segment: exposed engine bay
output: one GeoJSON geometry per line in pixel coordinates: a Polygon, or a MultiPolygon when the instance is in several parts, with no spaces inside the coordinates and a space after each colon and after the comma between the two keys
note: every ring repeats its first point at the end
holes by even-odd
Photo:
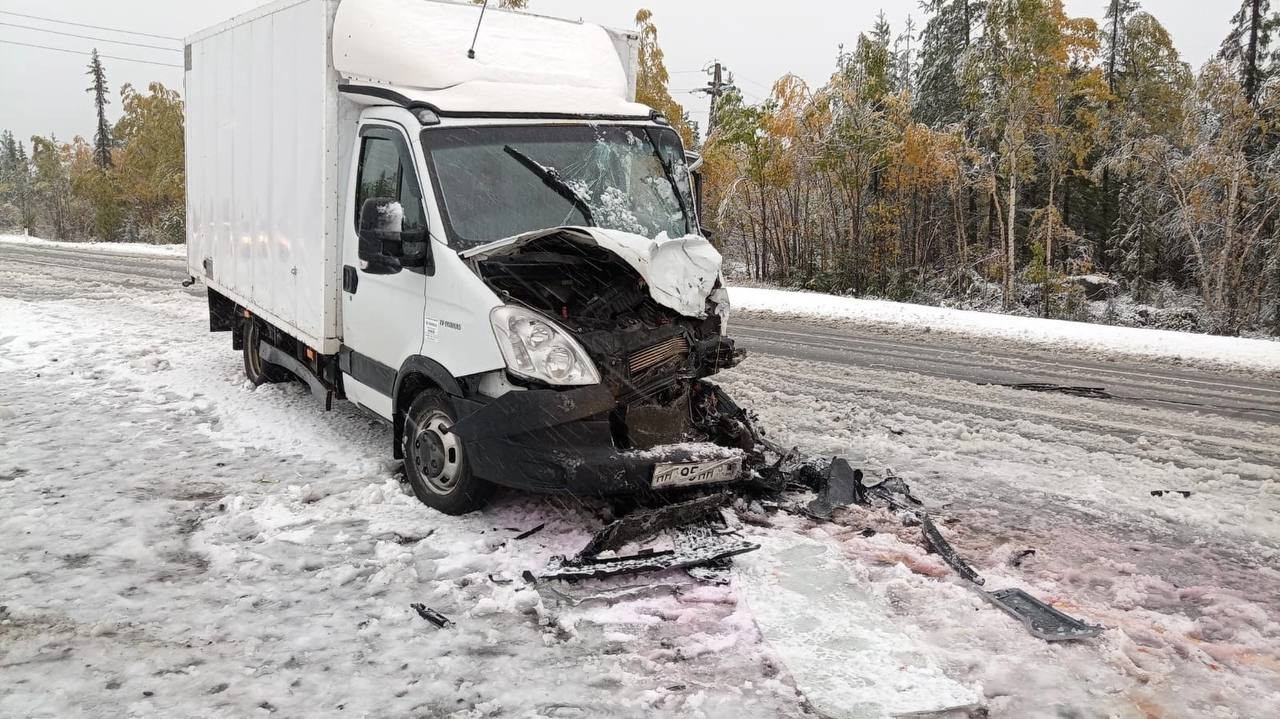
{"type": "Polygon", "coordinates": [[[713,291],[707,296],[701,317],[689,317],[657,302],[645,278],[620,254],[595,244],[587,244],[568,232],[545,234],[502,254],[481,254],[472,260],[480,277],[507,302],[523,305],[546,315],[571,332],[599,369],[602,381],[618,401],[610,419],[616,446],[621,449],[643,449],[659,445],[708,439],[706,431],[698,431],[708,418],[698,408],[707,402],[705,385],[696,381],[739,363],[743,355],[723,334],[724,314],[714,298],[724,295],[713,291]]]}

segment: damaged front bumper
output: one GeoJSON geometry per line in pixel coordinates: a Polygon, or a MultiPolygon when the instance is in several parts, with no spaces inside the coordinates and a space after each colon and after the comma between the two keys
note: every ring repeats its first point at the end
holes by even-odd
{"type": "Polygon", "coordinates": [[[536,389],[510,392],[486,401],[459,400],[462,417],[451,430],[465,442],[468,462],[476,476],[500,485],[529,491],[587,496],[634,494],[674,487],[654,487],[655,467],[675,464],[713,466],[718,463],[737,468],[726,481],[740,479],[744,450],[698,441],[659,445],[644,449],[623,449],[616,445],[614,421],[609,418],[618,406],[614,394],[602,384],[566,390],[536,389]]]}

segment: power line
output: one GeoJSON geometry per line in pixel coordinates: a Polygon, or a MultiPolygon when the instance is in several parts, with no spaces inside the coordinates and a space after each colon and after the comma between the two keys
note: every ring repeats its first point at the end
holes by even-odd
{"type": "Polygon", "coordinates": [[[9,11],[0,10],[0,14],[4,14],[49,22],[57,23],[100,30],[143,36],[157,39],[170,40],[178,42],[182,42],[182,38],[147,33],[89,24],[78,23],[74,22],[26,14],[9,11]]]}
{"type": "MultiPolygon", "coordinates": [[[[79,54],[85,56],[90,56],[91,52],[80,51],[35,44],[0,39],[0,43],[2,43],[74,54],[79,54]]],[[[99,54],[100,58],[155,65],[178,68],[185,67],[181,64],[169,63],[103,54],[99,54]]]]}
{"type": "Polygon", "coordinates": [[[77,38],[109,43],[161,50],[172,52],[182,52],[176,48],[104,38],[60,31],[0,21],[0,26],[5,26],[77,38]]]}

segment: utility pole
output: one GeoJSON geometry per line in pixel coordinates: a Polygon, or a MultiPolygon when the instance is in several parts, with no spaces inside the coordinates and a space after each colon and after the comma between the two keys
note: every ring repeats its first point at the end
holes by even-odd
{"type": "Polygon", "coordinates": [[[728,91],[737,89],[733,84],[733,74],[717,60],[704,69],[711,78],[705,88],[697,88],[692,92],[707,94],[710,99],[710,113],[708,119],[707,137],[714,130],[716,122],[716,109],[719,98],[728,91]]]}

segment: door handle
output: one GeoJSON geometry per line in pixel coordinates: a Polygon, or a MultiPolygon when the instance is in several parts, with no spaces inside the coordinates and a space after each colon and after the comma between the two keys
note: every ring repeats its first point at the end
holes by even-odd
{"type": "Polygon", "coordinates": [[[358,285],[358,275],[355,267],[348,265],[343,265],[343,291],[353,294],[356,293],[358,285]]]}

